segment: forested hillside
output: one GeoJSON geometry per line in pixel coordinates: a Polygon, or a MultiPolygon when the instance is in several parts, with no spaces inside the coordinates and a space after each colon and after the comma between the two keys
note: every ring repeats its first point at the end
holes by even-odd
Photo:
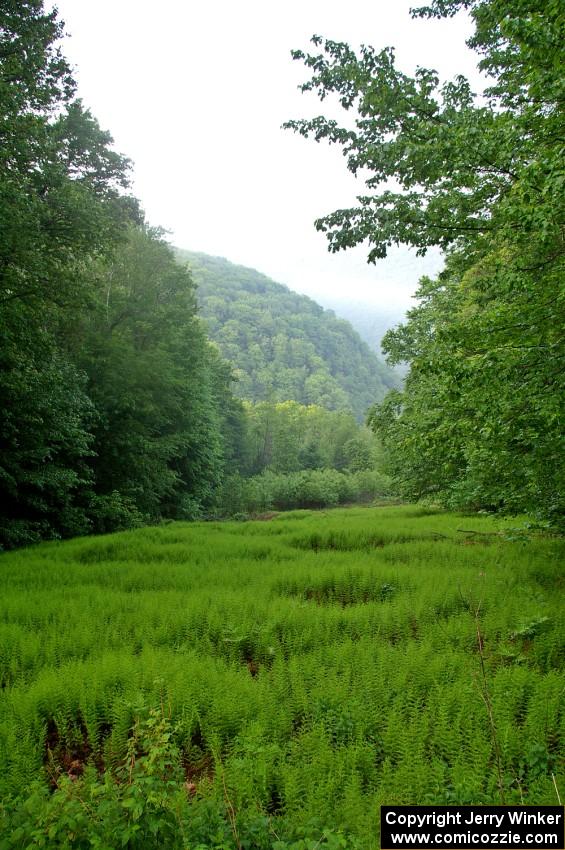
{"type": "Polygon", "coordinates": [[[177,256],[188,264],[196,284],[201,314],[206,321],[210,336],[219,346],[222,356],[232,363],[237,381],[235,391],[240,397],[255,401],[276,401],[295,400],[305,404],[317,404],[332,410],[351,409],[359,419],[363,419],[369,405],[383,398],[388,389],[399,384],[396,375],[372,353],[351,326],[307,297],[293,292],[254,270],[233,264],[224,259],[180,250],[177,256]]]}
{"type": "Polygon", "coordinates": [[[381,341],[387,331],[402,321],[403,315],[402,310],[392,311],[384,311],[377,308],[374,303],[329,295],[323,299],[324,306],[335,312],[337,316],[348,321],[372,350],[379,355],[381,341]]]}

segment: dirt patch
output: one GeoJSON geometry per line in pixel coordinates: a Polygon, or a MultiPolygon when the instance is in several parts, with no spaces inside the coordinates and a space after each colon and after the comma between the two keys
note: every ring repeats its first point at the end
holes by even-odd
{"type": "Polygon", "coordinates": [[[248,659],[246,663],[247,668],[251,676],[254,678],[258,675],[260,667],[259,662],[252,659],[248,659]]]}
{"type": "Polygon", "coordinates": [[[50,784],[56,788],[61,776],[65,775],[74,780],[83,775],[87,763],[92,757],[92,749],[84,721],[80,719],[78,725],[73,731],[70,740],[65,740],[61,735],[55,722],[51,717],[48,721],[45,742],[43,762],[49,777],[50,784]]]}
{"type": "Polygon", "coordinates": [[[208,785],[214,780],[214,765],[212,755],[208,753],[196,758],[194,754],[184,753],[182,758],[182,762],[185,779],[185,786],[188,796],[192,797],[199,793],[203,785],[208,785]]]}

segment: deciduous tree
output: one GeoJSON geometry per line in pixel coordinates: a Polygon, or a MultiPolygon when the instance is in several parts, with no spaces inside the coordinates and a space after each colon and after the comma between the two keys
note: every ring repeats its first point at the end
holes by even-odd
{"type": "Polygon", "coordinates": [[[451,16],[461,9],[469,9],[476,29],[469,43],[481,55],[479,66],[491,82],[479,98],[463,76],[442,85],[433,70],[419,68],[412,78],[395,68],[393,50],[363,47],[358,55],[348,45],[313,37],[319,53],[294,52],[312,72],[302,90],[337,96],[343,108],[355,112],[354,128],[324,117],[288,122],[287,126],[302,134],[341,145],[351,172],[366,175],[366,190],[354,208],[338,210],[315,223],[327,235],[333,252],[367,241],[370,262],[384,256],[391,245],[405,243],[422,253],[435,244],[447,253],[446,270],[434,281],[423,279],[419,291],[420,305],[409,313],[407,323],[385,337],[384,346],[393,361],[407,360],[412,367],[403,392],[394,392],[371,414],[371,422],[382,434],[398,484],[411,497],[430,495],[454,505],[537,511],[554,522],[562,510],[562,429],[559,420],[564,398],[563,257],[563,103],[562,52],[564,21],[559,3],[534,0],[438,0],[412,13],[424,17],[451,16]]]}

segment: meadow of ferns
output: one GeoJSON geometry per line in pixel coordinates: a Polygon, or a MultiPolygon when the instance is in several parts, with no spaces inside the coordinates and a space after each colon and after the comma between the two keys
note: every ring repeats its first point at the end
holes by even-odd
{"type": "Polygon", "coordinates": [[[565,792],[565,681],[565,616],[563,608],[563,545],[560,539],[513,531],[516,521],[463,516],[416,507],[393,506],[279,514],[255,522],[175,523],[100,537],[44,544],[0,556],[0,801],[0,846],[50,846],[12,837],[34,789],[53,796],[58,785],[119,772],[126,760],[132,729],[141,716],[162,718],[178,762],[173,768],[184,810],[183,847],[287,847],[330,846],[377,848],[380,804],[499,803],[501,792],[496,753],[498,748],[505,802],[556,804],[556,787],[565,792]],[[485,704],[485,688],[492,704],[494,731],[485,704]]]}

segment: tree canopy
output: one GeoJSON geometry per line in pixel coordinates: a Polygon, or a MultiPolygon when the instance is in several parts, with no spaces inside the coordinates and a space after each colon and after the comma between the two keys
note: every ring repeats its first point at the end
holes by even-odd
{"type": "Polygon", "coordinates": [[[188,271],[180,267],[159,232],[145,225],[137,201],[128,194],[129,161],[114,150],[111,137],[75,97],[75,82],[58,45],[64,28],[54,11],[46,13],[40,0],[4,3],[0,11],[0,408],[0,546],[12,546],[49,537],[110,530],[165,516],[191,518],[211,504],[223,469],[236,451],[241,405],[231,396],[231,372],[208,341],[196,314],[194,287],[188,271]]]}
{"type": "Polygon", "coordinates": [[[439,0],[412,12],[421,17],[443,17],[468,9],[476,29],[469,43],[480,55],[479,67],[491,79],[488,88],[478,97],[463,76],[442,84],[434,70],[419,68],[412,77],[396,69],[393,50],[364,47],[357,54],[346,44],[313,37],[318,53],[293,52],[312,73],[302,90],[337,96],[343,108],[355,112],[354,129],[324,117],[289,121],[287,126],[303,135],[341,145],[350,171],[366,173],[367,191],[353,208],[337,210],[315,223],[327,235],[332,252],[367,241],[370,262],[384,256],[392,244],[406,243],[423,253],[434,244],[446,251],[446,267],[436,280],[424,279],[419,289],[420,305],[408,313],[408,322],[385,337],[384,347],[393,362],[407,360],[412,367],[403,392],[394,391],[370,416],[389,452],[391,469],[406,496],[431,496],[453,505],[536,512],[555,523],[563,510],[562,424],[564,360],[563,295],[563,61],[564,21],[560,2],[533,0],[439,0]]]}

